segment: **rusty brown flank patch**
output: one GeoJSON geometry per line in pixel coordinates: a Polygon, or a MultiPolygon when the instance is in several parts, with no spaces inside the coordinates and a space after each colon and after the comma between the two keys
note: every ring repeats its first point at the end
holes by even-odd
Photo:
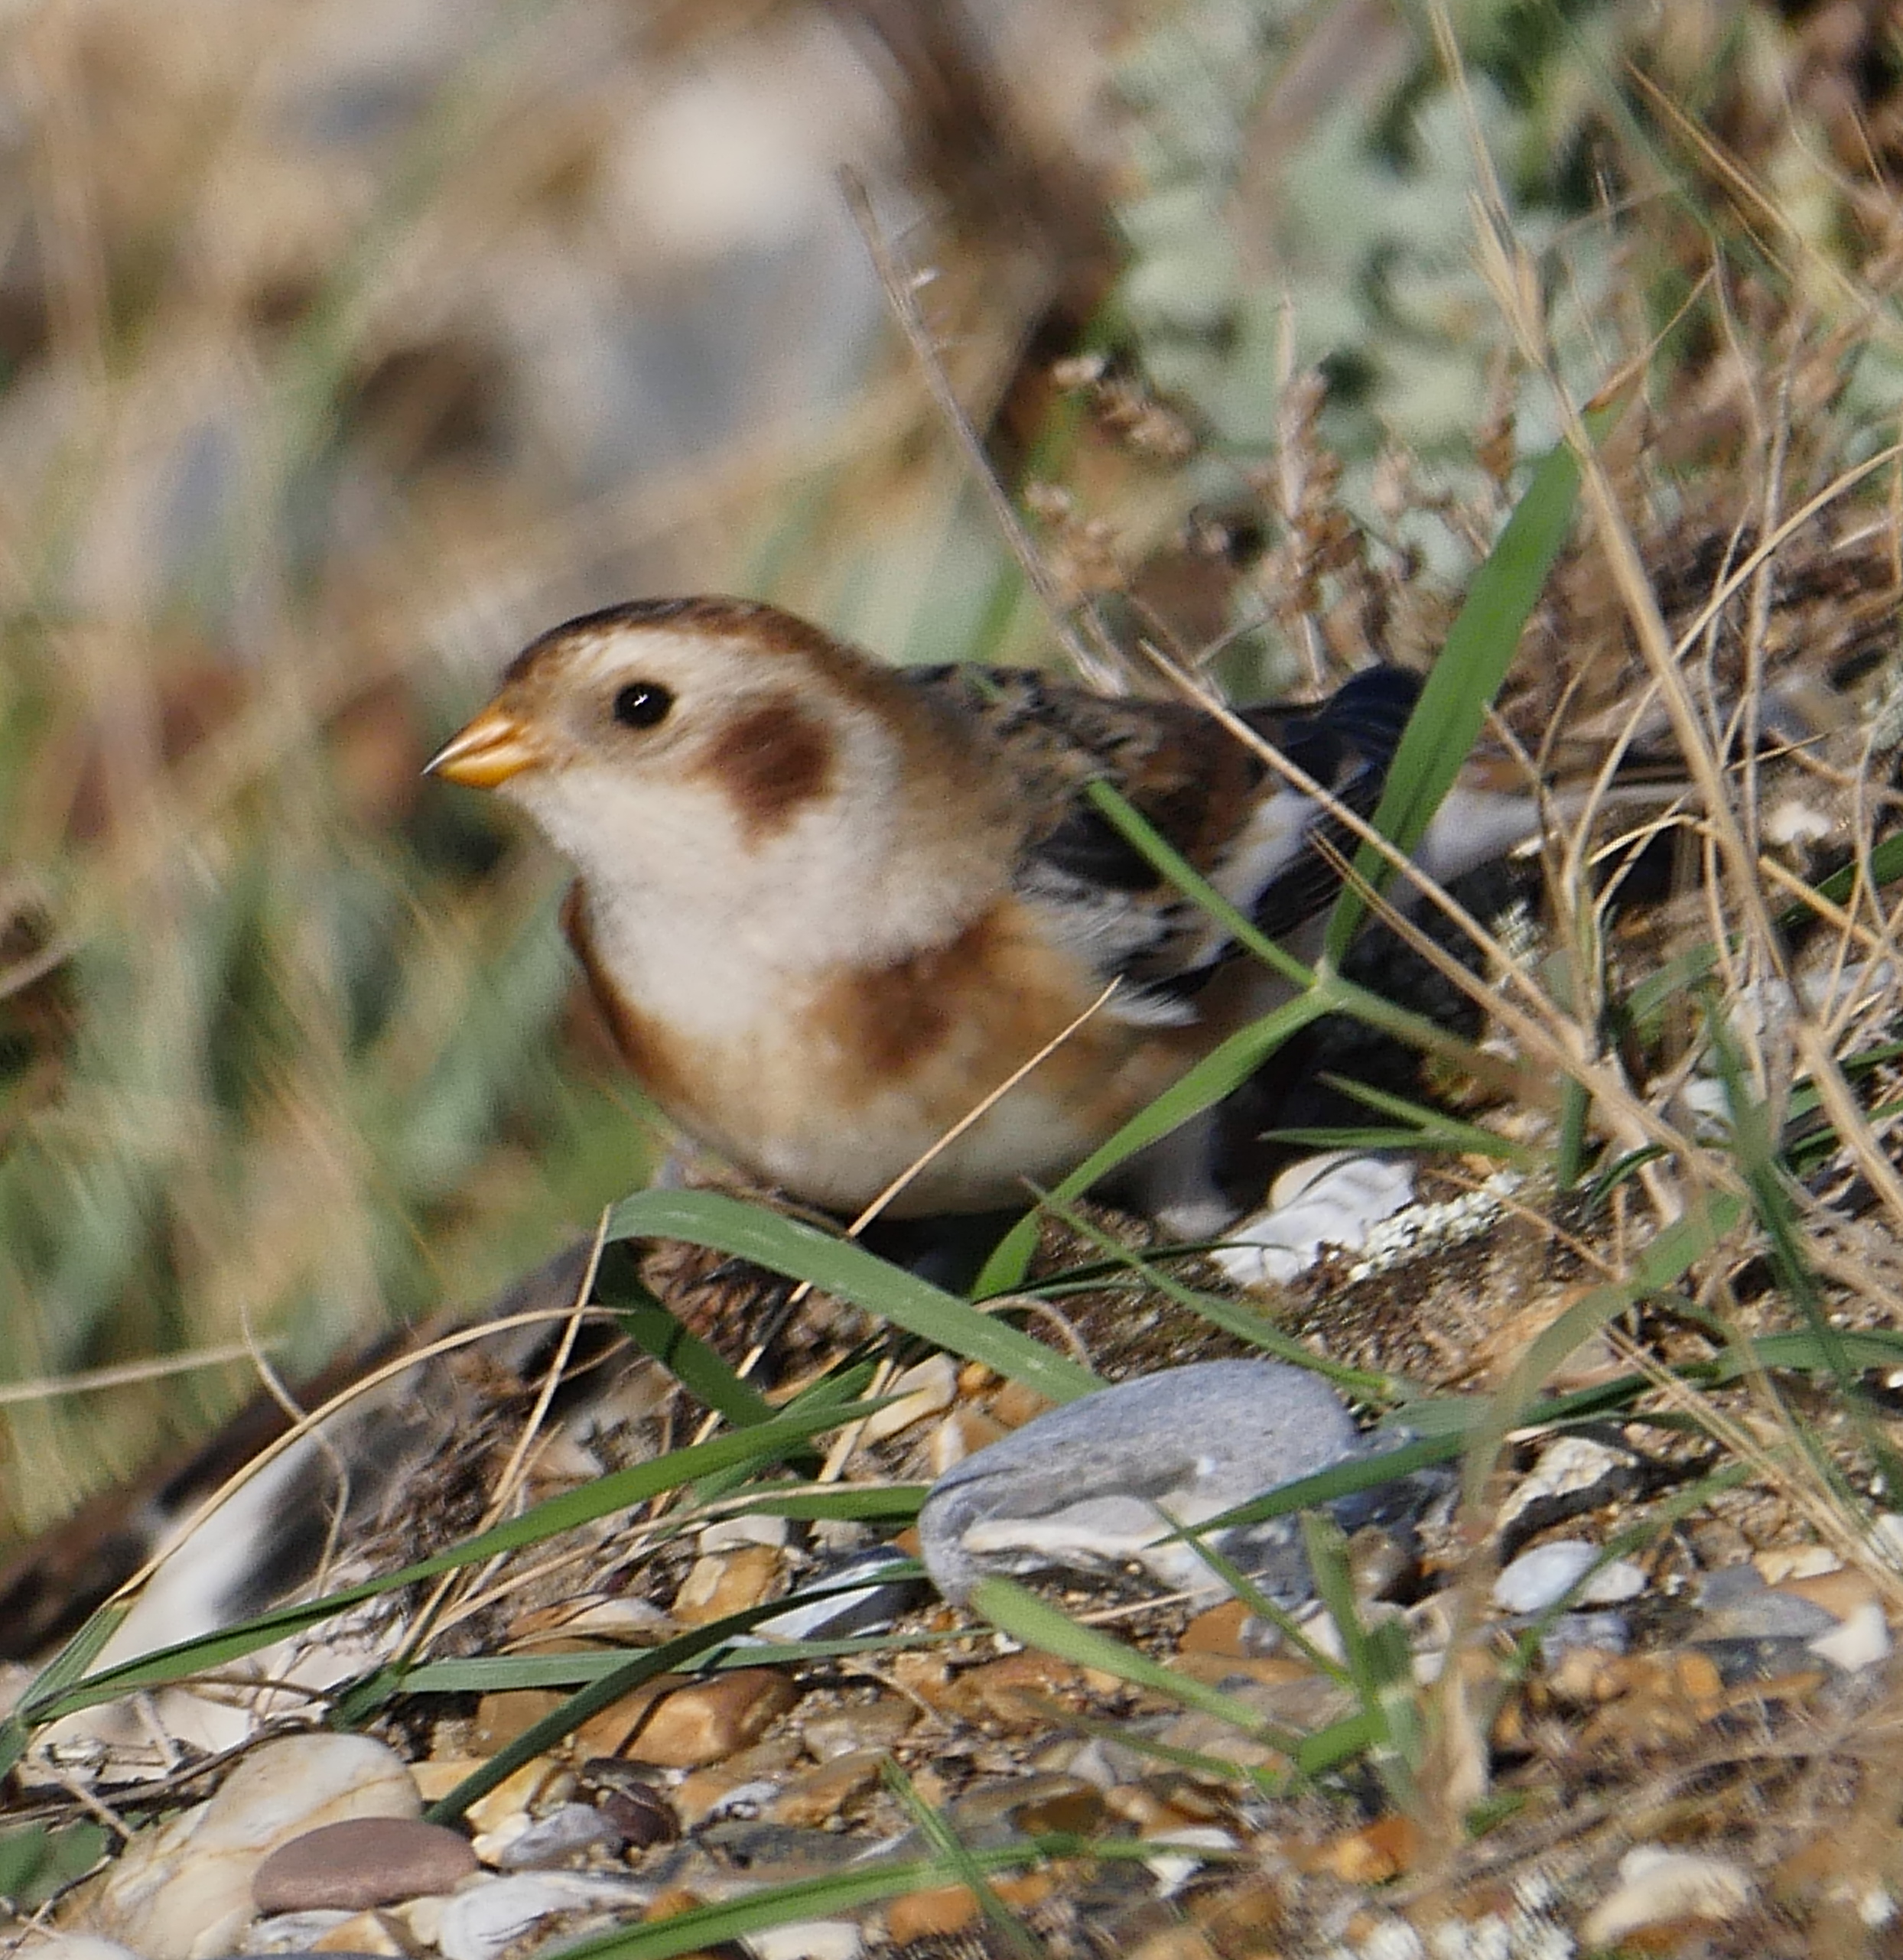
{"type": "MultiPolygon", "coordinates": [[[[1075,1016],[1089,996],[1078,994],[1075,964],[1024,931],[1019,907],[1010,901],[993,906],[946,944],[917,951],[884,967],[844,973],[827,988],[813,1008],[813,1030],[846,1058],[862,1079],[839,1084],[847,1097],[872,1095],[893,1082],[925,1074],[953,1031],[954,1016],[976,1013],[984,1023],[984,1047],[994,1058],[1000,1081],[1075,1016]]],[[[975,1085],[962,1076],[945,1086],[963,1100],[954,1115],[964,1115],[975,1085]]]]}
{"type": "Polygon", "coordinates": [[[792,696],[782,694],[737,716],[723,729],[708,751],[701,772],[718,783],[732,803],[747,841],[759,843],[782,830],[802,806],[825,795],[831,780],[834,756],[831,735],[792,696]]]}

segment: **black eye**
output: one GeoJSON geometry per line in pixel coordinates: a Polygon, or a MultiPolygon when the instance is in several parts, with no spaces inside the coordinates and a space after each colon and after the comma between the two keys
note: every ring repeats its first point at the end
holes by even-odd
{"type": "Polygon", "coordinates": [[[655,681],[638,681],[622,687],[613,698],[612,711],[616,721],[631,729],[651,729],[665,719],[673,705],[674,696],[666,687],[655,681]]]}

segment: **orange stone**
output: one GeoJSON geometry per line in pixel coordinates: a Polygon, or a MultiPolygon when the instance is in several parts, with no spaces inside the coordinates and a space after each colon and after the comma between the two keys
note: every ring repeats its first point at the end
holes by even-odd
{"type": "Polygon", "coordinates": [[[1354,1884],[1373,1884],[1389,1881],[1409,1870],[1420,1855],[1420,1833],[1411,1819],[1396,1813],[1332,1839],[1319,1848],[1309,1861],[1310,1867],[1354,1884]]]}
{"type": "Polygon", "coordinates": [[[1074,1693],[1083,1686],[1083,1675],[1072,1665],[1054,1656],[1027,1650],[968,1671],[957,1679],[946,1697],[947,1705],[955,1712],[1007,1728],[1026,1729],[1045,1725],[1049,1716],[1036,1705],[1033,1698],[1049,1698],[1067,1690],[1074,1693]]]}
{"type": "Polygon", "coordinates": [[[753,1743],[799,1699],[796,1690],[780,1670],[760,1668],[734,1669],[690,1680],[678,1676],[660,1676],[591,1718],[578,1732],[578,1747],[582,1756],[620,1756],[628,1760],[668,1767],[694,1768],[718,1761],[753,1743]]]}
{"type": "Polygon", "coordinates": [[[1247,1651],[1241,1640],[1244,1624],[1251,1617],[1248,1604],[1239,1599],[1230,1599],[1197,1615],[1186,1628],[1178,1643],[1179,1653],[1202,1653],[1241,1657],[1247,1651]]]}

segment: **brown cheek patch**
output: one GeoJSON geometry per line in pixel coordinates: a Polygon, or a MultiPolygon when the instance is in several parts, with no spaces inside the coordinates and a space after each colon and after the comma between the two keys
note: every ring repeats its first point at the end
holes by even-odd
{"type": "Polygon", "coordinates": [[[718,785],[735,809],[743,836],[750,842],[762,842],[784,830],[803,806],[824,796],[831,784],[834,763],[834,746],[828,731],[788,694],[740,713],[723,730],[707,752],[701,773],[718,785]]]}

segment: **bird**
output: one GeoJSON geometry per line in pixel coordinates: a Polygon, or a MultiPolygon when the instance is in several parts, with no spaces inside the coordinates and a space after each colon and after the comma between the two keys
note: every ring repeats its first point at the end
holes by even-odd
{"type": "MultiPolygon", "coordinates": [[[[543,633],[509,665],[493,697],[426,765],[438,778],[498,792],[525,810],[577,873],[561,908],[563,927],[629,1070],[678,1130],[753,1178],[824,1211],[852,1218],[917,1168],[888,1205],[893,1219],[1007,1211],[1057,1182],[1236,1029],[1290,996],[1292,988],[1175,887],[1091,801],[1089,785],[1107,781],[1226,899],[1299,956],[1317,952],[1347,831],[1216,715],[1181,698],[1111,697],[1043,670],[963,665],[895,667],[770,604],[703,596],[637,600],[585,614],[543,633]],[[1000,1095],[1000,1088],[1068,1029],[1072,1032],[1000,1095]]],[[[1375,665],[1316,704],[1246,707],[1239,720],[1354,812],[1371,812],[1421,686],[1412,671],[1375,665]]],[[[1212,1236],[1233,1217],[1208,1121],[1189,1123],[1126,1166],[1119,1196],[1180,1238],[1212,1236]]],[[[1531,821],[1531,806],[1475,814],[1456,794],[1417,856],[1437,877],[1506,847],[1531,821]]]]}

